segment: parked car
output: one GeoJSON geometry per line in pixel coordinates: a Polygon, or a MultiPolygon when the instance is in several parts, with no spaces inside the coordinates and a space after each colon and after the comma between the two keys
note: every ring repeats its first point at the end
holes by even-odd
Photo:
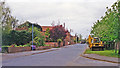
{"type": "Polygon", "coordinates": [[[81,44],[85,44],[86,42],[87,41],[83,40],[82,39],[81,44]]]}

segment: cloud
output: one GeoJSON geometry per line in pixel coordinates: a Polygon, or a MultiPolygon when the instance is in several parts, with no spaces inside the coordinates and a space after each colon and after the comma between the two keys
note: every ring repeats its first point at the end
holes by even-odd
{"type": "Polygon", "coordinates": [[[62,24],[64,22],[66,23],[66,27],[69,28],[73,29],[74,32],[72,33],[74,34],[76,33],[81,34],[85,37],[90,33],[91,27],[96,20],[100,19],[101,16],[103,16],[105,11],[106,11],[106,7],[109,6],[109,7],[115,2],[117,1],[115,0],[49,0],[51,1],[47,0],[8,0],[6,1],[7,3],[10,7],[12,11],[12,15],[16,17],[21,21],[25,21],[27,20],[38,23],[38,24],[43,25],[51,25],[51,24],[53,20],[57,22],[59,20],[60,20],[62,24]]]}

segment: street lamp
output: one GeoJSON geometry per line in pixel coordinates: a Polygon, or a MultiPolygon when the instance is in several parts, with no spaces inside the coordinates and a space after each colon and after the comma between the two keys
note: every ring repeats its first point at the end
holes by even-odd
{"type": "Polygon", "coordinates": [[[71,30],[70,28],[70,46],[71,44],[71,32],[73,32],[72,28],[71,30]]]}
{"type": "Polygon", "coordinates": [[[33,29],[34,25],[32,23],[32,51],[33,49],[33,29]]]}

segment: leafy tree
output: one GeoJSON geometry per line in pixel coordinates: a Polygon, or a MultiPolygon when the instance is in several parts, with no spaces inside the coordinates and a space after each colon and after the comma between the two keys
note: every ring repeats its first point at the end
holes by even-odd
{"type": "Polygon", "coordinates": [[[92,28],[91,34],[94,34],[94,36],[98,37],[103,41],[107,43],[112,42],[115,40],[118,40],[119,35],[118,37],[119,33],[118,35],[119,32],[118,31],[120,30],[119,25],[119,19],[118,14],[119,16],[118,9],[118,2],[115,2],[111,7],[111,8],[106,7],[107,11],[105,12],[105,16],[103,16],[102,15],[101,20],[97,20],[97,22],[95,22],[92,28]]]}
{"type": "Polygon", "coordinates": [[[4,33],[9,33],[10,31],[10,30],[14,29],[17,25],[18,20],[11,15],[11,13],[10,8],[6,6],[5,2],[0,2],[0,12],[2,12],[2,15],[0,15],[0,19],[2,23],[0,24],[2,24],[2,28],[4,33]]]}
{"type": "Polygon", "coordinates": [[[46,37],[46,40],[49,41],[50,41],[50,33],[48,32],[50,32],[49,28],[47,28],[45,33],[46,37]]]}
{"type": "Polygon", "coordinates": [[[119,19],[118,24],[119,22],[118,26],[119,24],[118,32],[118,36],[119,44],[118,42],[119,47],[119,51],[118,54],[120,54],[120,1],[118,1],[118,15],[119,19]]]}
{"type": "MultiPolygon", "coordinates": [[[[14,17],[11,15],[11,12],[9,7],[5,5],[7,4],[3,1],[1,1],[0,4],[0,26],[1,30],[0,28],[0,34],[2,37],[2,38],[4,41],[1,42],[4,43],[6,43],[10,41],[7,41],[8,40],[10,39],[6,37],[9,37],[6,35],[9,35],[12,29],[13,30],[17,25],[18,20],[14,17]],[[5,40],[6,40],[6,42],[4,42],[5,40]]],[[[9,40],[11,41],[12,40],[14,39],[9,40]]],[[[1,44],[3,45],[5,44],[1,44]]]]}
{"type": "MultiPolygon", "coordinates": [[[[45,42],[45,37],[40,33],[40,29],[39,29],[36,27],[33,28],[34,38],[34,42],[36,42],[37,46],[44,46],[45,42]]],[[[29,32],[32,32],[32,28],[33,27],[29,28],[29,32]]]]}
{"type": "Polygon", "coordinates": [[[57,39],[61,39],[64,40],[66,36],[66,34],[65,30],[62,26],[58,25],[56,26],[51,30],[50,31],[50,38],[55,41],[57,41],[57,39]]]}

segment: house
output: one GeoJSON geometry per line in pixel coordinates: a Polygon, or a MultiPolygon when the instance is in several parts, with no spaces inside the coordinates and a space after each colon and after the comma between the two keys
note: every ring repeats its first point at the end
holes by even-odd
{"type": "Polygon", "coordinates": [[[49,31],[50,30],[54,28],[54,26],[41,26],[42,28],[42,32],[46,32],[46,31],[49,27],[49,31]]]}
{"type": "Polygon", "coordinates": [[[33,24],[31,22],[27,21],[26,22],[18,26],[15,30],[20,30],[18,31],[23,30],[28,30],[31,26],[32,28],[32,24],[35,28],[36,26],[37,28],[41,30],[39,31],[42,31],[42,27],[41,26],[37,24],[33,24]]]}
{"type": "MultiPolygon", "coordinates": [[[[66,35],[67,35],[63,42],[63,45],[69,45],[74,43],[73,37],[68,30],[65,29],[66,35]]],[[[54,26],[41,26],[42,28],[42,32],[45,37],[45,33],[48,28],[50,30],[54,28],[54,26]]],[[[61,24],[60,26],[64,28],[61,24]]]]}
{"type": "Polygon", "coordinates": [[[46,37],[45,39],[47,42],[47,38],[46,40],[47,36],[45,34],[46,30],[49,29],[50,30],[54,28],[54,26],[41,26],[42,29],[41,34],[46,37]]]}

